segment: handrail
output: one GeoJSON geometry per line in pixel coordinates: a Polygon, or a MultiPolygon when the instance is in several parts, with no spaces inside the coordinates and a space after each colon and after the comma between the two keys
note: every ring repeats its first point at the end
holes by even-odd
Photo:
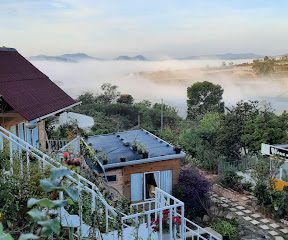
{"type": "Polygon", "coordinates": [[[77,137],[72,140],[72,141],[69,142],[65,141],[67,142],[63,147],[58,150],[58,152],[64,151],[67,147],[71,145],[78,140],[82,139],[79,137],[81,136],[77,136],[77,137]]]}
{"type": "MultiPolygon", "coordinates": [[[[222,240],[222,239],[214,235],[205,229],[201,227],[195,223],[190,220],[186,218],[184,218],[185,222],[185,229],[189,231],[191,231],[197,234],[199,234],[200,231],[204,233],[201,234],[207,234],[211,237],[212,237],[216,240],[222,240]],[[196,230],[193,230],[187,226],[186,222],[187,222],[197,228],[197,232],[194,231],[196,230]]],[[[199,235],[200,238],[203,239],[207,240],[207,239],[202,237],[202,236],[199,235]]],[[[181,216],[178,212],[177,215],[178,217],[182,217],[181,216]]]]}
{"type": "MultiPolygon", "coordinates": [[[[71,173],[71,175],[75,176],[79,179],[86,183],[88,186],[89,184],[91,188],[89,188],[82,183],[80,181],[80,185],[85,188],[85,190],[89,191],[91,193],[94,191],[97,195],[105,207],[115,216],[117,216],[116,209],[107,203],[105,199],[96,185],[80,175],[74,171],[67,168],[60,163],[41,151],[22,139],[17,136],[4,128],[0,126],[0,133],[4,138],[8,138],[8,139],[22,148],[26,150],[30,150],[30,154],[31,153],[37,156],[34,152],[38,153],[40,155],[38,160],[43,161],[43,158],[45,162],[50,162],[50,165],[54,167],[68,169],[71,173]]],[[[78,180],[73,177],[69,176],[67,177],[73,182],[78,184],[79,182],[78,180]]]]}

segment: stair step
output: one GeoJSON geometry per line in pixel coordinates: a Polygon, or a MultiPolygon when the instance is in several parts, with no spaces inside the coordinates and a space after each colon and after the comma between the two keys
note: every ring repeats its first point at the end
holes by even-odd
{"type": "MultiPolygon", "coordinates": [[[[89,236],[90,230],[90,226],[86,224],[82,224],[81,229],[81,236],[85,238],[88,238],[89,236]]],[[[77,231],[79,232],[80,230],[80,226],[77,231]]]]}
{"type": "MultiPolygon", "coordinates": [[[[147,229],[146,224],[146,223],[142,224],[141,224],[138,229],[138,236],[143,240],[158,240],[158,234],[154,232],[153,231],[149,237],[148,227],[147,229]]],[[[123,235],[123,239],[134,239],[137,235],[136,228],[134,227],[125,227],[122,234],[123,235]]],[[[118,232],[116,231],[110,231],[112,232],[102,234],[102,236],[103,240],[113,240],[118,239],[118,232]]],[[[165,239],[164,237],[163,239],[165,239]]]]}
{"type": "MultiPolygon", "coordinates": [[[[214,236],[219,238],[222,239],[222,236],[218,233],[209,227],[205,227],[207,228],[203,228],[205,229],[203,230],[200,229],[198,233],[198,230],[195,229],[193,232],[191,231],[186,232],[186,238],[192,238],[193,240],[193,237],[197,237],[199,235],[203,235],[207,233],[209,233],[214,236]]],[[[212,239],[214,239],[213,236],[212,239]]]]}

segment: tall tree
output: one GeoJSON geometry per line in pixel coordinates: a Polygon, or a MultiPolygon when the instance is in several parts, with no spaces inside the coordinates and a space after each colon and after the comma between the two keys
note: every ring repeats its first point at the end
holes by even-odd
{"type": "Polygon", "coordinates": [[[120,96],[120,92],[118,90],[118,86],[114,85],[113,85],[110,83],[103,83],[105,84],[101,85],[101,90],[104,92],[96,98],[96,101],[102,103],[114,103],[119,96],[120,96]]]}
{"type": "Polygon", "coordinates": [[[220,85],[216,85],[210,82],[206,81],[202,82],[198,82],[187,88],[187,98],[188,96],[187,105],[188,105],[187,118],[191,120],[195,120],[201,118],[205,113],[210,112],[217,112],[221,113],[224,112],[224,102],[222,102],[222,96],[224,91],[222,87],[220,85]]]}
{"type": "Polygon", "coordinates": [[[248,121],[245,125],[244,130],[243,139],[249,150],[255,152],[259,151],[261,147],[261,143],[273,144],[277,144],[286,143],[288,140],[287,127],[288,129],[288,114],[285,112],[278,116],[271,112],[268,113],[266,112],[260,114],[253,120],[248,121]]]}

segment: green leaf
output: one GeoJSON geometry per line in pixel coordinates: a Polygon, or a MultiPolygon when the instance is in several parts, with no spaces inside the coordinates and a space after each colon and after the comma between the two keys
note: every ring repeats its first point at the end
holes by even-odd
{"type": "Polygon", "coordinates": [[[57,168],[59,169],[55,169],[51,170],[51,173],[50,177],[51,181],[54,181],[58,179],[63,177],[68,176],[70,175],[70,171],[67,169],[61,168],[57,168]]]}
{"type": "Polygon", "coordinates": [[[58,234],[59,234],[60,230],[60,224],[58,220],[56,219],[48,219],[50,220],[42,221],[38,221],[37,223],[42,226],[42,232],[41,230],[42,234],[43,234],[47,236],[53,233],[58,234]]]}
{"type": "Polygon", "coordinates": [[[13,240],[12,236],[9,234],[4,233],[0,233],[0,240],[13,240]]]}
{"type": "Polygon", "coordinates": [[[21,234],[20,238],[17,240],[24,240],[35,239],[39,239],[39,236],[29,233],[27,234],[21,234]]]}
{"type": "Polygon", "coordinates": [[[29,199],[27,204],[28,208],[30,208],[36,205],[41,207],[54,208],[62,207],[68,204],[66,200],[53,200],[53,201],[46,198],[40,199],[30,198],[32,199],[29,199]]]}
{"type": "Polygon", "coordinates": [[[59,187],[52,182],[48,179],[42,179],[44,180],[40,180],[40,185],[42,189],[46,192],[50,192],[56,190],[62,190],[62,187],[59,187]]]}
{"type": "Polygon", "coordinates": [[[9,234],[5,233],[3,227],[1,223],[0,224],[0,240],[13,240],[12,236],[9,234]]]}
{"type": "Polygon", "coordinates": [[[64,189],[64,190],[74,202],[78,201],[78,193],[77,189],[71,187],[64,189]]]}
{"type": "Polygon", "coordinates": [[[44,220],[46,216],[47,215],[43,212],[37,209],[33,209],[29,211],[28,214],[36,221],[44,220]]]}

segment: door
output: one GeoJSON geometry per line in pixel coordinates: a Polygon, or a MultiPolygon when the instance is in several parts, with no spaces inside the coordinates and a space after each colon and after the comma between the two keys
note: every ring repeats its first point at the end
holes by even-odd
{"type": "Polygon", "coordinates": [[[161,171],[161,186],[160,188],[164,191],[170,194],[172,194],[172,170],[169,170],[165,171],[161,171]]]}
{"type": "Polygon", "coordinates": [[[139,201],[143,200],[143,174],[141,173],[135,173],[137,174],[132,174],[130,175],[131,187],[131,201],[139,201]]]}

